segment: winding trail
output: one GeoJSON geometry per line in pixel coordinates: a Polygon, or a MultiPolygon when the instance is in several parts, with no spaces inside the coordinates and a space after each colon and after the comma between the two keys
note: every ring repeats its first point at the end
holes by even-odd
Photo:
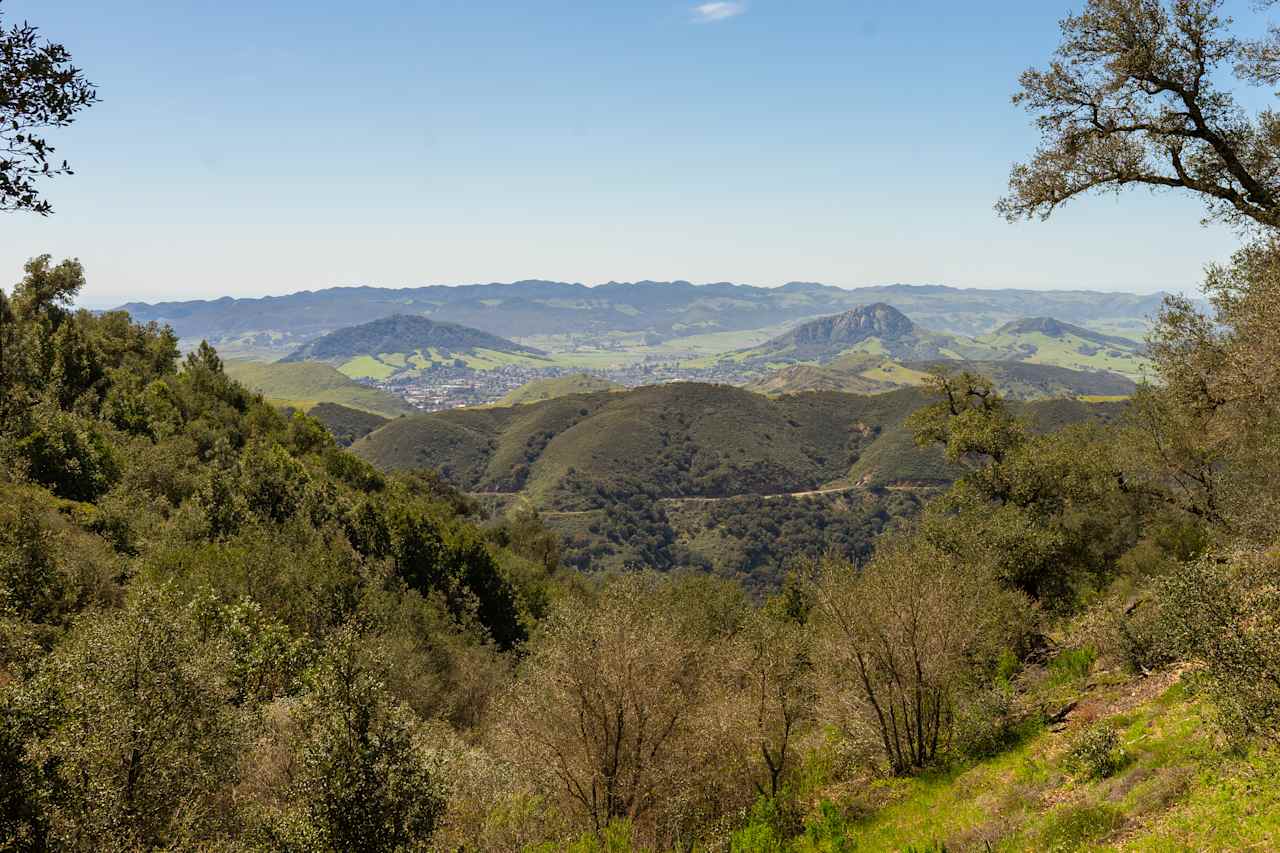
{"type": "MultiPolygon", "coordinates": [[[[790,498],[805,498],[833,494],[868,491],[867,486],[847,485],[792,492],[765,494],[746,493],[737,495],[718,497],[707,497],[697,496],[660,498],[657,503],[668,504],[709,504],[754,497],[764,500],[772,500],[790,498]]],[[[565,518],[600,513],[601,509],[573,511],[542,510],[540,514],[545,518],[565,518]]],[[[894,484],[881,487],[885,491],[907,492],[925,491],[938,487],[933,485],[894,484]]],[[[486,498],[513,499],[520,496],[521,492],[467,492],[468,497],[486,498]]]]}

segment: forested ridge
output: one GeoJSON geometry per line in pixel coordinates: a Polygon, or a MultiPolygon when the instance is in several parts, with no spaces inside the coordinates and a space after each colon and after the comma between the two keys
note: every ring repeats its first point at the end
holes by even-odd
{"type": "MultiPolygon", "coordinates": [[[[1026,72],[1018,101],[1032,109],[1044,138],[998,208],[1012,218],[1047,215],[1082,194],[1141,185],[1193,194],[1241,231],[1241,249],[1206,274],[1207,313],[1188,298],[1167,298],[1146,344],[1154,375],[1106,418],[1077,418],[1078,400],[1021,406],[1005,399],[989,379],[960,367],[935,373],[924,389],[857,401],[846,395],[803,395],[781,403],[709,386],[578,395],[511,409],[391,422],[356,444],[436,426],[456,467],[414,465],[409,444],[367,460],[341,447],[322,420],[276,407],[231,378],[207,342],[182,355],[170,327],[73,307],[87,280],[80,262],[36,254],[0,298],[0,850],[179,850],[841,853],[845,851],[1274,849],[1280,839],[1280,491],[1280,178],[1273,167],[1277,116],[1245,112],[1219,80],[1271,86],[1280,78],[1280,29],[1257,41],[1234,37],[1215,0],[1091,0],[1064,21],[1061,50],[1047,69],[1026,72]],[[775,584],[748,590],[734,577],[640,562],[617,571],[561,566],[560,539],[527,507],[490,515],[433,468],[496,486],[501,453],[509,473],[603,411],[593,435],[555,449],[547,494],[563,485],[564,513],[685,512],[626,481],[642,460],[686,501],[713,500],[712,527],[748,527],[770,514],[779,538],[807,551],[829,517],[770,507],[763,486],[809,488],[837,452],[838,471],[868,481],[920,458],[950,471],[904,523],[878,526],[866,549],[787,560],[775,584]],[[705,430],[704,444],[731,452],[773,442],[759,426],[796,438],[785,451],[806,476],[746,464],[693,466],[660,438],[705,430]],[[889,407],[895,439],[855,447],[823,426],[889,407]],[[734,413],[729,425],[671,409],[659,431],[637,428],[635,412],[671,395],[734,413]],[[594,449],[624,501],[571,474],[575,447],[594,449]],[[741,507],[717,500],[732,478],[762,488],[741,507]],[[489,439],[515,421],[523,440],[494,448],[489,439]]],[[[50,214],[40,190],[59,170],[40,129],[64,125],[97,97],[64,50],[25,25],[0,31],[1,85],[24,96],[0,98],[0,207],[50,214]]],[[[344,442],[370,423],[346,410],[326,414],[344,442]]]]}
{"type": "MultiPolygon", "coordinates": [[[[925,498],[947,486],[962,470],[937,449],[916,447],[907,420],[930,396],[912,388],[867,396],[815,391],[769,399],[739,388],[699,383],[675,383],[623,391],[576,394],[516,407],[454,410],[395,419],[352,445],[354,454],[389,471],[425,467],[440,471],[449,482],[483,500],[501,499],[507,507],[535,507],[562,538],[564,563],[583,570],[699,568],[742,580],[751,590],[777,591],[790,563],[834,553],[855,560],[867,555],[879,533],[914,516],[925,498]]],[[[1063,399],[1010,403],[1035,431],[1049,431],[1077,421],[1112,421],[1125,406],[1122,402],[1094,403],[1063,399]]]]}
{"type": "Polygon", "coordinates": [[[130,849],[239,839],[269,847],[357,849],[372,832],[393,848],[430,835],[443,809],[440,744],[428,745],[427,720],[464,727],[475,718],[550,601],[555,558],[535,526],[475,524],[465,498],[428,474],[385,477],[339,448],[321,423],[298,412],[286,417],[227,377],[214,350],[205,346],[180,360],[172,332],[113,313],[95,315],[68,307],[84,280],[78,263],[33,259],[13,294],[0,297],[0,414],[4,475],[0,491],[0,583],[2,616],[4,844],[16,848],[130,849]]]}

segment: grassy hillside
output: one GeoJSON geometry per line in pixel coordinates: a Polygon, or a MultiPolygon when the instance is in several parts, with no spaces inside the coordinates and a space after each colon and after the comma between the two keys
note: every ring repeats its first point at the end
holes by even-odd
{"type": "MultiPolygon", "coordinates": [[[[627,391],[574,395],[517,407],[452,411],[397,419],[353,445],[354,452],[384,469],[435,468],[468,492],[513,494],[516,506],[535,506],[564,539],[566,563],[584,568],[620,569],[635,565],[699,567],[746,577],[757,588],[778,584],[788,562],[834,549],[858,558],[891,519],[914,511],[919,502],[882,493],[839,500],[822,496],[785,498],[844,481],[852,464],[884,435],[897,435],[906,416],[924,402],[921,392],[911,389],[869,397],[832,393],[803,394],[774,400],[729,386],[679,383],[627,391]],[[794,519],[782,537],[773,535],[786,518],[794,519]],[[739,499],[751,495],[779,496],[763,500],[739,499]]],[[[928,474],[912,473],[913,479],[941,482],[951,475],[932,469],[928,474]]],[[[926,453],[925,469],[941,465],[937,453],[926,453]]]]}
{"type": "Polygon", "coordinates": [[[498,408],[465,408],[398,419],[354,445],[353,451],[386,470],[425,468],[437,469],[459,487],[472,491],[515,491],[510,484],[528,475],[520,468],[539,457],[547,442],[604,405],[613,395],[601,392],[589,395],[573,395],[526,406],[498,408]]]}
{"type": "Polygon", "coordinates": [[[435,350],[446,356],[482,349],[531,355],[544,355],[541,351],[518,344],[487,332],[454,323],[440,322],[421,316],[406,314],[397,314],[382,319],[338,329],[307,344],[288,356],[284,361],[321,360],[344,360],[364,354],[392,353],[410,351],[435,350]]]}
{"type": "Polygon", "coordinates": [[[508,393],[496,404],[500,406],[523,405],[575,394],[582,394],[603,391],[621,390],[623,386],[605,379],[587,374],[575,374],[567,376],[539,379],[534,380],[508,393]]]}
{"type": "Polygon", "coordinates": [[[331,403],[388,417],[414,412],[413,408],[401,399],[380,390],[360,384],[329,365],[315,362],[293,363],[271,363],[231,360],[226,363],[226,371],[232,377],[274,401],[307,411],[321,403],[331,403]]]}
{"type": "Polygon", "coordinates": [[[1077,326],[1048,318],[1034,318],[1007,324],[994,332],[976,339],[979,343],[1007,352],[1009,359],[1035,364],[1051,365],[1085,371],[1109,371],[1137,380],[1143,378],[1148,365],[1143,344],[1136,340],[1113,335],[1105,335],[1077,326]]]}
{"type": "Polygon", "coordinates": [[[743,386],[751,391],[768,395],[776,395],[822,391],[865,394],[878,393],[898,386],[867,379],[859,373],[846,373],[815,365],[791,365],[769,373],[743,386]]]}
{"type": "Polygon", "coordinates": [[[832,391],[857,394],[871,394],[909,385],[920,384],[926,378],[926,374],[905,373],[905,368],[880,356],[867,353],[848,353],[825,365],[811,364],[788,365],[764,374],[744,387],[752,391],[769,395],[791,394],[818,391],[832,391]],[[903,376],[892,375],[895,369],[904,370],[903,376]]]}
{"type": "Polygon", "coordinates": [[[1066,395],[1118,396],[1132,391],[1132,381],[1143,378],[1147,363],[1144,345],[1135,339],[1105,334],[1046,317],[1013,321],[988,334],[973,338],[931,331],[920,326],[890,305],[878,304],[807,322],[765,343],[696,363],[733,362],[779,373],[765,374],[752,387],[765,393],[785,393],[802,390],[846,390],[854,392],[878,390],[865,381],[894,385],[913,384],[915,378],[909,374],[891,375],[904,365],[919,371],[932,362],[963,362],[991,376],[1007,395],[1029,399],[1066,395]],[[1093,374],[1096,378],[1052,371],[1002,370],[998,365],[1014,363],[1093,374]],[[791,365],[832,369],[801,369],[791,365]]]}
{"type": "MultiPolygon", "coordinates": [[[[1048,400],[1068,398],[1117,398],[1130,396],[1136,389],[1135,382],[1129,376],[1104,370],[1076,369],[1050,364],[999,361],[979,362],[941,364],[951,371],[968,370],[990,378],[1000,393],[1012,399],[1029,400],[1048,400]]],[[[917,370],[927,370],[939,365],[920,363],[907,366],[917,370]]]]}
{"type": "Polygon", "coordinates": [[[320,361],[331,364],[348,377],[380,380],[444,365],[466,366],[475,369],[491,369],[510,364],[547,364],[544,352],[480,330],[452,323],[439,322],[420,316],[399,314],[370,322],[337,330],[301,346],[281,361],[286,363],[320,361]]]}
{"type": "Polygon", "coordinates": [[[940,450],[936,448],[918,448],[910,432],[899,427],[884,431],[854,460],[845,477],[845,482],[865,488],[881,488],[896,485],[939,485],[954,479],[956,471],[946,463],[940,450]]]}
{"type": "Polygon", "coordinates": [[[365,436],[387,423],[388,419],[383,416],[333,403],[320,403],[310,409],[308,414],[322,423],[334,437],[338,444],[343,447],[348,447],[355,441],[365,436]]]}
{"type": "Polygon", "coordinates": [[[538,367],[551,366],[552,362],[546,358],[522,353],[482,348],[465,351],[444,351],[434,348],[380,353],[373,354],[362,354],[334,362],[341,373],[353,379],[385,380],[400,375],[408,375],[442,366],[462,366],[477,370],[490,370],[509,365],[522,365],[538,367]]]}
{"type": "MultiPolygon", "coordinates": [[[[868,396],[819,391],[771,398],[730,386],[679,383],[625,391],[572,395],[515,407],[458,410],[399,418],[354,444],[353,452],[383,469],[434,468],[467,492],[509,495],[510,506],[536,507],[566,540],[566,561],[575,566],[619,569],[633,565],[701,567],[749,578],[753,586],[777,584],[786,562],[836,549],[856,559],[893,519],[913,515],[923,496],[957,476],[936,448],[918,449],[903,424],[906,418],[927,401],[923,391],[911,387],[868,396]]],[[[1027,411],[1044,427],[1111,414],[1118,406],[1059,401],[1029,404],[1027,411]]]]}
{"type": "Polygon", "coordinates": [[[414,416],[395,421],[357,444],[354,451],[383,468],[452,467],[457,484],[472,491],[490,491],[510,482],[512,468],[528,465],[521,488],[558,509],[585,508],[593,503],[592,493],[641,488],[663,497],[723,497],[741,494],[767,494],[812,489],[844,475],[850,463],[879,428],[899,423],[925,399],[918,391],[906,390],[871,398],[831,393],[801,395],[773,400],[737,388],[696,383],[678,383],[617,393],[575,395],[517,408],[456,411],[414,416]],[[465,435],[469,444],[462,456],[484,460],[461,467],[454,434],[465,435]]]}
{"type": "MultiPolygon", "coordinates": [[[[930,451],[917,451],[902,427],[906,417],[926,402],[925,393],[909,387],[871,397],[820,391],[771,399],[729,386],[677,383],[622,392],[572,395],[518,407],[455,410],[399,418],[358,442],[352,450],[383,469],[439,468],[458,486],[474,492],[523,492],[548,510],[587,510],[614,493],[644,493],[659,498],[715,498],[792,493],[845,482],[852,469],[863,476],[874,465],[879,483],[945,481],[952,477],[930,451]]],[[[1119,405],[1054,401],[1029,404],[1027,411],[1048,425],[1111,414],[1119,405]]]]}
{"type": "Polygon", "coordinates": [[[901,363],[868,354],[848,353],[825,365],[802,364],[788,366],[766,374],[744,387],[759,393],[775,395],[825,390],[849,393],[877,393],[896,388],[922,385],[934,369],[941,368],[951,371],[968,370],[990,378],[1000,393],[1013,400],[1044,400],[1062,398],[1114,399],[1131,395],[1136,387],[1132,380],[1119,374],[1100,371],[1075,370],[1049,365],[1002,361],[952,361],[944,360],[901,363]]]}

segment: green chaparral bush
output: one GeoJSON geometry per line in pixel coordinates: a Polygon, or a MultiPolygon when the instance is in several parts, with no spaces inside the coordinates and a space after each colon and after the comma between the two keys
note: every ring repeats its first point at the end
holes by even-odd
{"type": "Polygon", "coordinates": [[[1214,703],[1226,732],[1237,739],[1258,735],[1271,739],[1280,733],[1280,560],[1274,550],[1205,557],[1185,564],[1162,583],[1163,606],[1168,610],[1179,655],[1201,664],[1194,677],[1214,703]]]}
{"type": "Polygon", "coordinates": [[[1119,734],[1113,727],[1104,723],[1089,726],[1074,738],[1063,761],[1067,770],[1080,779],[1093,780],[1109,777],[1123,767],[1127,759],[1119,734]]]}
{"type": "Polygon", "coordinates": [[[317,850],[389,851],[426,850],[445,808],[445,790],[421,720],[387,692],[379,661],[366,659],[357,640],[357,629],[350,625],[336,635],[326,652],[304,675],[305,688],[288,709],[281,745],[289,755],[287,766],[278,780],[280,787],[263,817],[262,835],[275,849],[304,851],[317,850]]]}

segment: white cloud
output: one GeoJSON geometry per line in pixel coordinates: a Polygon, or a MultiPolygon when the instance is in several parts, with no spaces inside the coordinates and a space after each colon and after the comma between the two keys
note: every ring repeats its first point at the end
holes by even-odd
{"type": "Polygon", "coordinates": [[[707,2],[693,7],[694,20],[698,22],[713,22],[725,20],[743,14],[746,10],[746,4],[739,2],[707,2]]]}

